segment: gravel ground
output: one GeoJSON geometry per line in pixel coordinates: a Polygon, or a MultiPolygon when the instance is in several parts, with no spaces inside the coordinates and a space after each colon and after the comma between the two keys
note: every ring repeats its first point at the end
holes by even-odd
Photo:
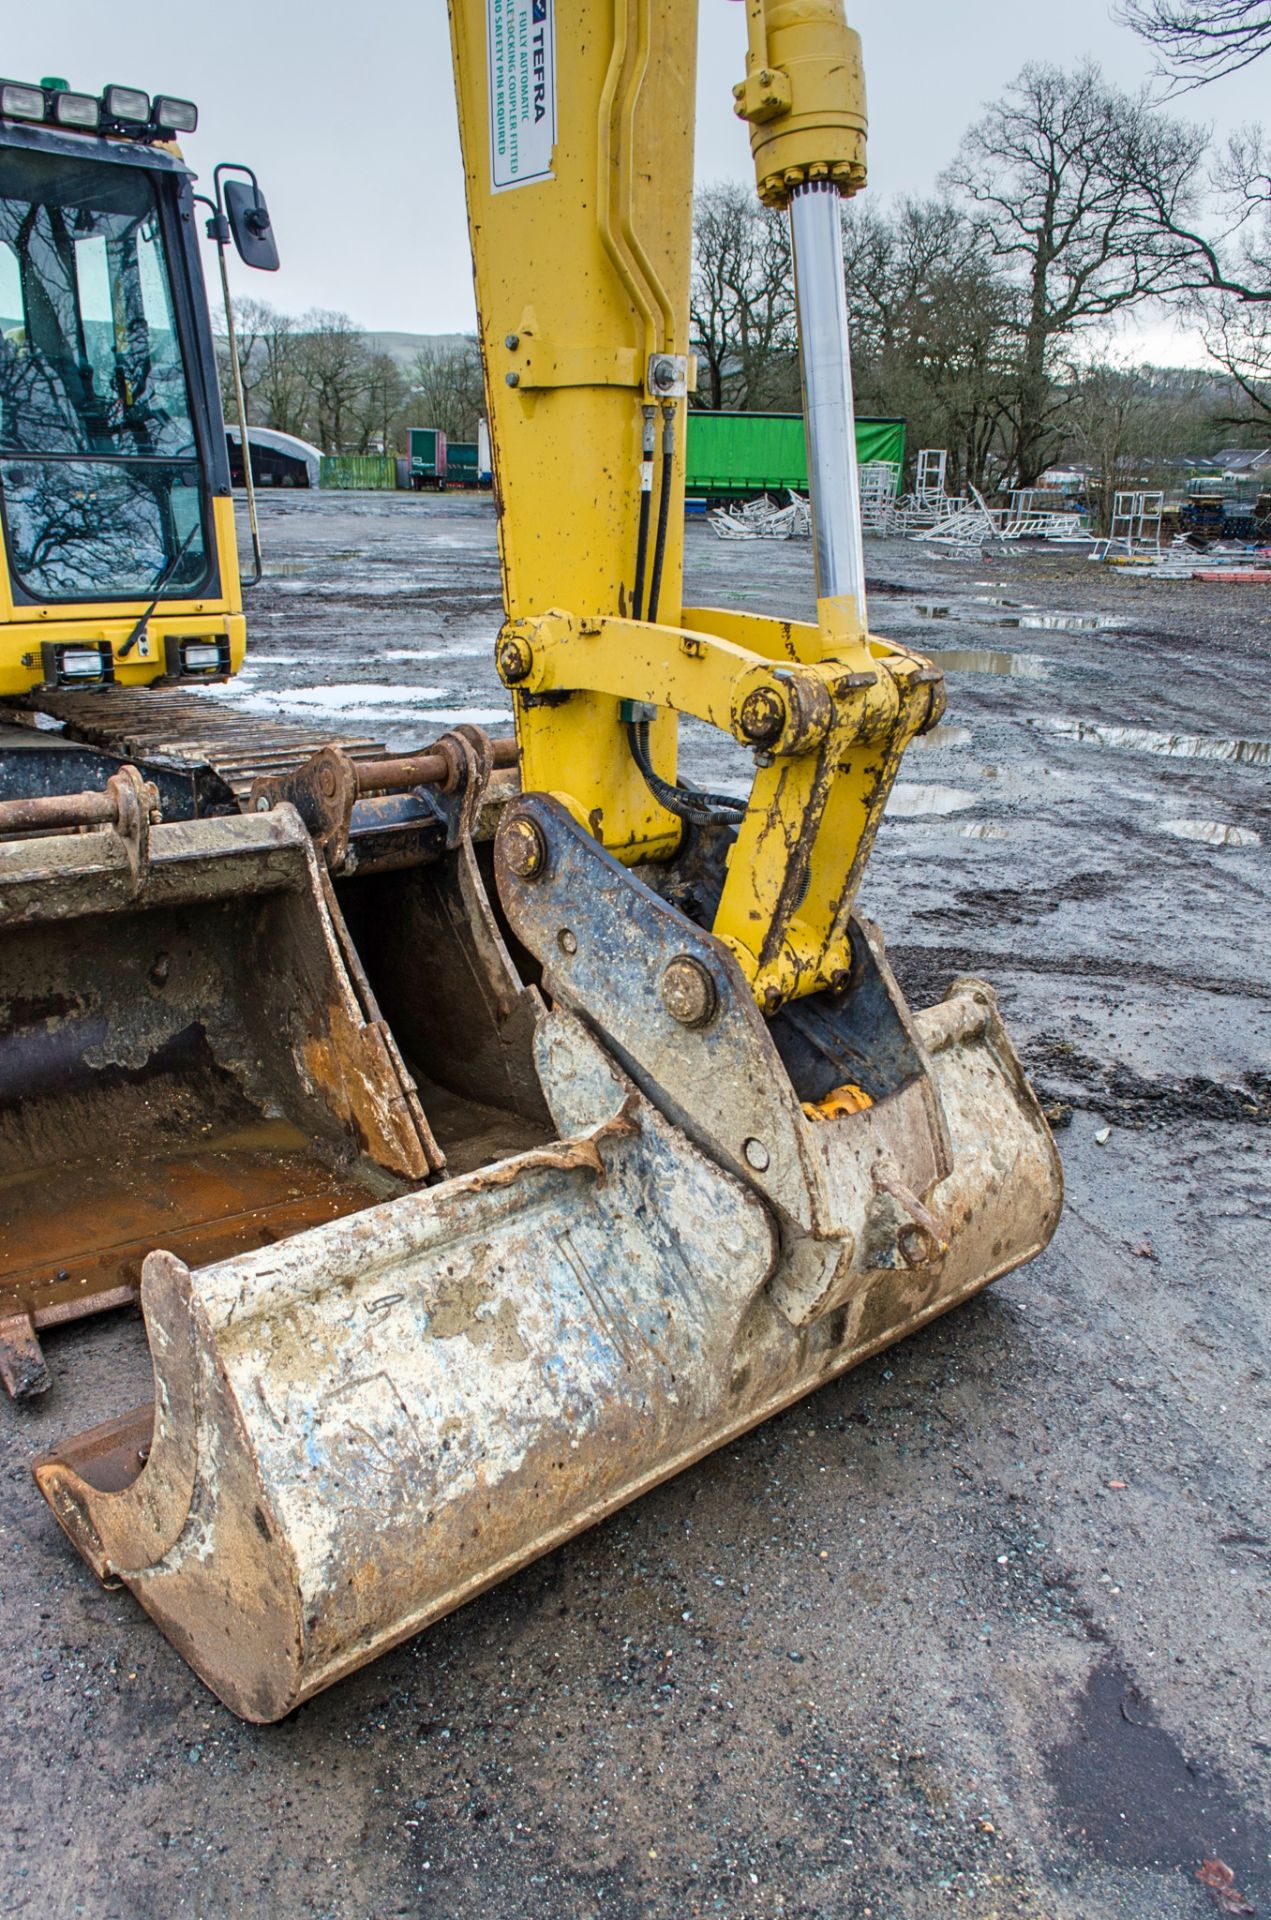
{"type": "MultiPolygon", "coordinates": [[[[1271,595],[1265,588],[1139,583],[1070,555],[1021,554],[960,562],[913,545],[870,545],[874,628],[945,656],[951,695],[944,730],[912,751],[862,896],[916,1004],[968,969],[991,979],[1060,1132],[1069,1205],[1045,1257],[270,1728],[243,1726],[212,1700],[127,1595],[103,1594],[68,1549],[28,1477],[33,1452],[145,1397],[146,1349],[138,1318],[124,1314],[49,1339],[55,1387],[34,1407],[0,1406],[0,1658],[6,1678],[0,1771],[7,1784],[0,1890],[7,1912],[45,1916],[292,1915],[453,1920],[929,1920],[1195,1920],[1218,1911],[1271,1914],[1268,1166],[1271,1112],[1271,595]],[[1204,1858],[1225,1861],[1244,1900],[1211,1897],[1195,1876],[1204,1858]]],[[[262,503],[272,577],[251,600],[252,658],[229,699],[251,709],[358,725],[402,747],[466,714],[494,720],[508,709],[489,660],[500,611],[493,514],[487,500],[287,495],[262,503]]],[[[687,598],[809,616],[814,599],[807,546],[725,547],[690,527],[687,598]]],[[[718,781],[739,775],[728,753],[695,736],[691,768],[718,781]]]]}

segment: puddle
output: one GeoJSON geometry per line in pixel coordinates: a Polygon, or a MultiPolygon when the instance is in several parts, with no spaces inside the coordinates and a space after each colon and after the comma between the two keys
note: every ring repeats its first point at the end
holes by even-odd
{"type": "Polygon", "coordinates": [[[998,624],[1025,629],[1051,631],[1105,632],[1119,631],[1129,623],[1124,619],[1113,615],[1023,612],[1017,617],[1003,618],[998,624]]]}
{"type": "Polygon", "coordinates": [[[284,565],[271,569],[271,575],[280,576],[272,581],[278,594],[311,596],[318,599],[341,598],[353,595],[359,598],[382,599],[421,595],[437,588],[441,583],[435,573],[409,572],[396,568],[388,579],[367,572],[345,573],[335,578],[328,572],[319,573],[312,566],[290,567],[284,565]]]}
{"type": "Polygon", "coordinates": [[[912,748],[930,748],[943,747],[949,749],[957,749],[969,746],[972,741],[972,731],[967,727],[938,725],[926,733],[916,736],[910,744],[912,748]]]}
{"type": "Polygon", "coordinates": [[[978,595],[969,604],[918,602],[913,609],[918,618],[932,620],[962,620],[1006,628],[1046,631],[1102,632],[1119,630],[1128,624],[1123,617],[1094,613],[1047,612],[1021,606],[1017,603],[992,596],[978,595]],[[1015,610],[983,613],[983,607],[1015,610]]]}
{"type": "Polygon", "coordinates": [[[1262,766],[1271,765],[1271,741],[1262,741],[1166,733],[1162,731],[1050,717],[1046,717],[1029,724],[1042,725],[1064,738],[1090,745],[1193,759],[1204,759],[1262,766]]]}
{"type": "Polygon", "coordinates": [[[398,648],[386,648],[383,658],[388,663],[452,661],[463,659],[487,659],[493,664],[495,645],[494,638],[490,636],[477,645],[459,644],[444,644],[430,649],[398,648]]]}
{"type": "Polygon", "coordinates": [[[1219,822],[1181,819],[1161,821],[1159,830],[1174,837],[1214,847],[1256,847],[1261,845],[1261,835],[1254,830],[1219,822]]]}
{"type": "Polygon", "coordinates": [[[995,822],[971,822],[958,824],[952,831],[959,837],[972,840],[989,841],[1010,841],[1017,837],[1013,829],[995,822]]]}
{"type": "Polygon", "coordinates": [[[966,810],[978,804],[979,796],[971,792],[953,787],[930,784],[901,783],[894,786],[886,808],[887,815],[900,819],[915,819],[932,816],[942,816],[966,810]]]}
{"type": "Polygon", "coordinates": [[[947,672],[1037,679],[1047,676],[1047,662],[1040,656],[1027,653],[1017,653],[988,649],[925,649],[927,659],[947,672]]]}
{"type": "MultiPolygon", "coordinates": [[[[510,728],[513,718],[509,707],[439,707],[416,695],[435,696],[441,690],[434,688],[392,690],[391,701],[387,689],[372,689],[373,699],[359,698],[366,690],[349,688],[282,690],[269,693],[228,690],[220,696],[234,711],[277,718],[280,713],[302,716],[329,714],[345,728],[375,725],[401,733],[409,727],[412,736],[422,726],[431,738],[463,722],[491,729],[510,728]],[[330,694],[330,699],[305,698],[318,694],[330,694]]],[[[211,696],[219,690],[210,688],[205,691],[211,696]]],[[[391,746],[391,733],[384,734],[391,746]]]]}
{"type": "Polygon", "coordinates": [[[993,821],[970,821],[929,817],[918,821],[903,835],[882,835],[875,850],[880,854],[912,858],[915,841],[940,841],[947,844],[949,840],[994,843],[1017,841],[1020,836],[1015,828],[993,821]]]}
{"type": "MultiPolygon", "coordinates": [[[[1095,1669],[1076,1704],[1075,1721],[1065,1740],[1047,1756],[1047,1769],[1061,1825],[1082,1854],[1121,1867],[1144,1869],[1193,1881],[1202,1859],[1219,1858],[1232,1867],[1236,1886],[1248,1902],[1258,1904],[1269,1892],[1266,1859],[1269,1835],[1262,1822],[1248,1812],[1226,1781],[1190,1762],[1124,1673],[1107,1659],[1095,1669]]],[[[1196,1888],[1196,1912],[1201,1912],[1202,1894],[1196,1888]]],[[[1252,1905],[1230,1911],[1254,1911],[1252,1905]]]]}

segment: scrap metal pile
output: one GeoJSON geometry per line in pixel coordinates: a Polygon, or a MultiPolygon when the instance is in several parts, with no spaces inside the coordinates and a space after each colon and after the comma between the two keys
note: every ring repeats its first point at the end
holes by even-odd
{"type": "Polygon", "coordinates": [[[781,504],[767,495],[733,508],[716,508],[707,515],[708,523],[719,538],[730,540],[788,540],[794,538],[809,538],[811,534],[811,510],[809,500],[793,490],[786,490],[786,504],[781,504]]]}

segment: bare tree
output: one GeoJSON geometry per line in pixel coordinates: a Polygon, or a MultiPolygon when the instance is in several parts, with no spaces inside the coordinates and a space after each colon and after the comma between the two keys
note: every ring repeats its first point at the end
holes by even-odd
{"type": "Polygon", "coordinates": [[[1017,484],[1030,485],[1046,464],[1055,439],[1052,376],[1057,353],[1080,329],[1185,285],[1190,248],[1169,223],[1182,221],[1191,208],[1197,157],[1205,142],[1194,129],[1155,110],[1146,89],[1134,96],[1113,88],[1089,61],[1071,71],[1032,63],[968,133],[945,179],[971,209],[992,253],[1020,288],[1012,461],[1017,484]]]}
{"type": "Polygon", "coordinates": [[[902,201],[893,213],[850,205],[844,212],[844,255],[858,395],[863,410],[904,414],[917,444],[948,448],[955,477],[984,484],[1004,464],[1003,429],[1007,422],[1006,399],[1012,388],[1017,294],[985,247],[977,227],[947,200],[902,201]]]}
{"type": "Polygon", "coordinates": [[[690,339],[700,367],[697,405],[714,410],[798,406],[799,383],[789,226],[785,214],[759,205],[751,189],[726,181],[705,188],[696,198],[694,212],[694,258],[690,300],[690,339]]]}
{"type": "MultiPolygon", "coordinates": [[[[258,351],[262,335],[274,317],[268,303],[247,297],[237,297],[232,302],[234,326],[244,393],[249,419],[259,424],[258,410],[252,403],[259,376],[260,355],[258,351]]],[[[217,343],[217,364],[223,411],[228,419],[236,420],[236,400],[228,346],[228,328],[217,343]]]]}
{"type": "Polygon", "coordinates": [[[300,341],[293,317],[256,304],[264,309],[263,317],[258,317],[252,357],[253,385],[253,412],[260,422],[281,431],[304,436],[309,427],[308,399],[301,361],[300,341]]]}
{"type": "Polygon", "coordinates": [[[312,437],[323,450],[332,453],[346,452],[357,438],[354,427],[358,404],[365,391],[371,355],[364,335],[347,314],[324,310],[310,310],[297,323],[296,349],[299,372],[307,395],[312,437]]]}
{"type": "Polygon", "coordinates": [[[1066,382],[1064,427],[1069,449],[1094,469],[1090,488],[1103,529],[1110,527],[1114,492],[1123,484],[1127,459],[1142,447],[1141,430],[1149,413],[1150,387],[1139,369],[1103,360],[1073,367],[1066,382]]]}
{"type": "MultiPolygon", "coordinates": [[[[1271,303],[1271,157],[1262,130],[1254,125],[1233,135],[1220,159],[1212,181],[1223,230],[1215,235],[1179,218],[1176,210],[1163,205],[1157,210],[1164,230],[1191,248],[1195,273],[1191,288],[1203,309],[1216,358],[1239,384],[1252,368],[1256,388],[1266,371],[1262,351],[1266,328],[1238,314],[1241,303],[1271,303]]],[[[1194,88],[1246,67],[1271,50],[1271,0],[1122,0],[1117,15],[1157,49],[1163,71],[1184,88],[1194,88]]]]}
{"type": "Polygon", "coordinates": [[[1184,86],[1196,86],[1242,69],[1271,49],[1271,0],[1123,0],[1115,14],[1157,50],[1162,70],[1184,86]]]}
{"type": "Polygon", "coordinates": [[[477,428],[484,404],[484,382],[479,344],[475,337],[456,342],[433,341],[418,349],[411,362],[409,392],[420,423],[441,429],[450,439],[468,443],[477,439],[477,428]]]}
{"type": "Polygon", "coordinates": [[[1247,127],[1231,137],[1212,172],[1210,212],[1218,223],[1217,231],[1206,231],[1188,206],[1166,192],[1145,183],[1165,244],[1181,248],[1187,265],[1179,284],[1203,313],[1211,299],[1250,304],[1271,304],[1271,155],[1260,127],[1247,127]]]}
{"type": "Polygon", "coordinates": [[[1208,305],[1205,338],[1207,350],[1230,380],[1235,411],[1218,415],[1219,424],[1271,434],[1271,303],[1251,304],[1224,294],[1208,305]]]}
{"type": "Polygon", "coordinates": [[[390,353],[379,351],[371,355],[365,370],[365,382],[358,404],[357,452],[393,453],[397,442],[397,431],[408,395],[408,384],[402,369],[390,353]]]}
{"type": "MultiPolygon", "coordinates": [[[[245,297],[235,299],[233,305],[237,343],[249,423],[305,437],[314,437],[311,400],[306,381],[302,340],[293,317],[275,310],[268,302],[245,297]]],[[[232,425],[238,418],[226,340],[217,342],[217,357],[223,409],[232,425]]]]}

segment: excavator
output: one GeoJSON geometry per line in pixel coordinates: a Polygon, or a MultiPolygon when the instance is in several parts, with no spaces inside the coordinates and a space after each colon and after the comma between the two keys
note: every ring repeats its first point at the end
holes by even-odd
{"type": "MultiPolygon", "coordinates": [[[[1034,1257],[1054,1233],[1063,1200],[1056,1148],[986,982],[960,977],[933,1007],[911,1011],[855,898],[904,750],[944,709],[940,672],[869,628],[858,504],[839,203],[866,183],[861,44],[836,0],[746,0],[745,69],[733,91],[763,201],[790,218],[810,458],[816,621],[683,604],[683,428],[694,375],[688,325],[696,0],[450,0],[452,43],[497,495],[505,609],[495,659],[515,712],[514,742],[463,726],[405,756],[335,740],[249,770],[219,767],[182,669],[193,641],[241,649],[226,498],[178,435],[128,459],[188,462],[135,491],[147,532],[31,554],[28,501],[48,485],[38,445],[2,459],[8,575],[22,635],[3,657],[33,738],[103,757],[96,778],[0,806],[0,1091],[9,1380],[42,1366],[37,1333],[84,1307],[139,1295],[154,1367],[154,1401],[63,1441],[34,1465],[36,1481],[69,1539],[105,1585],[127,1587],[223,1703],[268,1723],[573,1535],[1034,1257]],[[748,772],[744,800],[683,778],[677,753],[683,715],[719,730],[748,772]],[[58,628],[85,584],[101,599],[73,643],[95,649],[101,685],[59,688],[58,628]],[[184,728],[129,716],[176,699],[184,728]]],[[[165,414],[182,391],[196,447],[217,439],[206,323],[175,260],[185,163],[167,156],[178,187],[129,234],[165,246],[176,308],[165,414]]],[[[105,214],[133,221],[145,197],[127,160],[94,173],[102,131],[47,134],[49,152],[89,139],[49,256],[23,259],[51,275],[105,214]]],[[[56,473],[76,515],[134,484],[56,473]]],[[[126,413],[133,383],[112,364],[108,386],[126,413]]],[[[39,325],[21,349],[34,387],[39,325]]]]}

